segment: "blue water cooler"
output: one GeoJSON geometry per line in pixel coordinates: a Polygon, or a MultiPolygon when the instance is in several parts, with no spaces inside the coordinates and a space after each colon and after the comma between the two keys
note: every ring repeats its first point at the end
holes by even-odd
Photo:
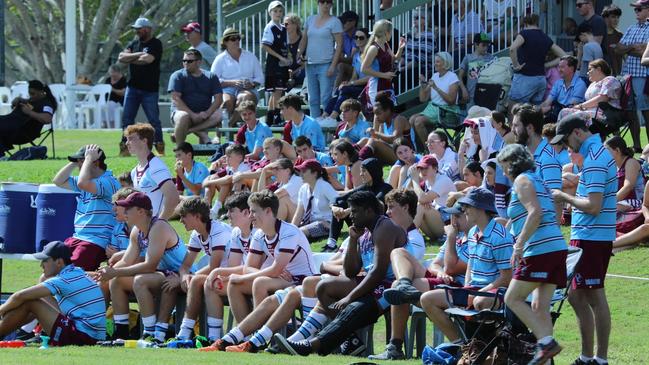
{"type": "Polygon", "coordinates": [[[4,182],[0,184],[0,252],[7,253],[35,253],[34,248],[36,213],[36,199],[38,192],[38,185],[25,183],[6,183],[4,182]]]}
{"type": "Polygon", "coordinates": [[[77,203],[78,193],[70,190],[60,188],[53,184],[41,184],[38,189],[38,194],[36,198],[35,241],[34,252],[40,252],[45,245],[51,241],[58,240],[63,241],[73,235],[74,231],[74,220],[77,203]]]}

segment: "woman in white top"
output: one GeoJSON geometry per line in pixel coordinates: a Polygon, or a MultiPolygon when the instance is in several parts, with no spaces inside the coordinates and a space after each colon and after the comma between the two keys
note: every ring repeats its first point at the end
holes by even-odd
{"type": "Polygon", "coordinates": [[[300,228],[301,231],[310,239],[317,239],[328,236],[332,217],[332,213],[331,206],[335,201],[338,196],[338,192],[328,183],[328,175],[326,171],[316,159],[308,159],[295,168],[300,172],[303,182],[298,194],[298,202],[296,211],[293,217],[292,223],[300,228]]]}
{"type": "Polygon", "coordinates": [[[265,182],[267,181],[267,177],[271,176],[275,177],[274,183],[270,186],[271,191],[274,186],[278,186],[274,192],[278,198],[280,204],[278,210],[277,219],[287,221],[291,219],[295,213],[298,200],[298,196],[299,190],[303,183],[302,178],[295,174],[295,169],[290,159],[282,158],[269,164],[263,168],[258,184],[257,191],[261,191],[266,189],[265,182]]]}
{"type": "Polygon", "coordinates": [[[439,172],[438,167],[438,162],[432,155],[426,155],[412,169],[416,168],[418,171],[412,173],[412,181],[411,185],[413,190],[418,196],[418,203],[417,214],[414,220],[415,225],[423,231],[429,238],[434,239],[444,234],[444,228],[445,222],[451,218],[442,215],[438,209],[446,206],[449,193],[456,191],[455,185],[449,177],[439,172]]]}
{"type": "Polygon", "coordinates": [[[331,9],[333,5],[333,0],[318,0],[318,14],[309,17],[305,23],[305,30],[297,54],[302,58],[306,50],[306,66],[307,84],[309,92],[309,99],[310,117],[315,118],[321,117],[321,107],[325,107],[331,98],[335,77],[336,67],[342,52],[342,34],[343,30],[341,21],[336,17],[331,15],[331,9]]]}
{"type": "Polygon", "coordinates": [[[448,176],[451,180],[455,181],[460,179],[460,174],[458,166],[458,155],[448,145],[449,142],[447,134],[443,130],[439,129],[429,133],[426,145],[430,154],[437,159],[439,172],[448,176]]]}
{"type": "Polygon", "coordinates": [[[220,82],[223,90],[223,106],[232,117],[230,119],[230,124],[235,125],[239,118],[238,113],[233,114],[238,99],[243,100],[250,100],[256,103],[258,99],[258,94],[256,88],[263,84],[264,78],[262,67],[256,56],[252,53],[241,48],[240,44],[241,38],[239,31],[233,28],[229,28],[224,31],[221,43],[221,48],[222,52],[216,57],[211,67],[210,71],[218,76],[220,82]]]}
{"type": "Polygon", "coordinates": [[[462,84],[456,74],[451,70],[453,66],[453,57],[447,52],[440,52],[435,55],[434,66],[436,71],[431,79],[427,81],[425,75],[420,75],[420,79],[421,85],[419,93],[419,100],[423,103],[430,101],[422,113],[413,115],[410,119],[410,124],[414,127],[418,140],[423,143],[426,139],[429,129],[438,125],[453,124],[453,118],[457,119],[459,110],[457,106],[457,102],[460,91],[464,92],[462,84]],[[440,114],[440,109],[444,110],[444,116],[440,114]]]}

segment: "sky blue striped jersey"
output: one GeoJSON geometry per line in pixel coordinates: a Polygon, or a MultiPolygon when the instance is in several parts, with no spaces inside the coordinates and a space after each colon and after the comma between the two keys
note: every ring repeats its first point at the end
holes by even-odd
{"type": "Polygon", "coordinates": [[[511,269],[510,260],[513,250],[513,238],[509,232],[501,225],[492,219],[488,224],[482,233],[477,225],[469,229],[468,238],[469,264],[471,272],[471,280],[467,285],[479,287],[485,287],[497,279],[500,274],[498,270],[504,270],[511,269]]]}

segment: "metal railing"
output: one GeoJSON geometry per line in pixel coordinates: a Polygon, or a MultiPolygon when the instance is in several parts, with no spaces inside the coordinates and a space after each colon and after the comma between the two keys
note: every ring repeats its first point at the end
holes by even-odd
{"type": "MultiPolygon", "coordinates": [[[[348,9],[359,13],[359,26],[367,26],[370,30],[377,19],[390,19],[399,37],[392,37],[392,49],[396,52],[400,37],[406,37],[407,45],[403,58],[397,65],[400,71],[395,84],[400,101],[415,97],[419,84],[419,74],[431,77],[434,71],[434,54],[441,51],[449,52],[453,56],[454,69],[458,68],[464,56],[473,52],[473,35],[480,32],[487,33],[493,43],[490,53],[498,53],[507,49],[522,26],[522,19],[525,14],[535,13],[535,0],[394,0],[392,8],[381,11],[375,11],[379,0],[334,0],[333,14],[340,14],[348,9]]],[[[254,53],[263,64],[266,55],[261,46],[263,29],[270,19],[266,9],[271,0],[264,0],[226,15],[218,12],[217,32],[220,36],[225,28],[235,27],[243,34],[242,48],[254,53]]],[[[317,0],[286,0],[286,13],[296,13],[305,21],[307,17],[317,13],[317,0]]],[[[222,0],[217,0],[218,9],[222,0]]]]}

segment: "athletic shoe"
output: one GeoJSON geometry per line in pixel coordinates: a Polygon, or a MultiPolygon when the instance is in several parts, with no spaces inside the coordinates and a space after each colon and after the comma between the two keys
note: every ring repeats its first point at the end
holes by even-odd
{"type": "MultiPolygon", "coordinates": [[[[571,363],[571,365],[598,365],[597,361],[593,359],[585,362],[579,358],[576,359],[576,360],[571,363]]],[[[533,359],[532,361],[534,361],[533,359]]]]}
{"type": "Polygon", "coordinates": [[[16,332],[16,335],[15,340],[26,341],[35,337],[36,336],[34,332],[32,331],[28,332],[23,330],[24,329],[19,328],[16,332]]]}
{"type": "Polygon", "coordinates": [[[537,350],[534,357],[527,365],[534,365],[545,364],[549,360],[561,352],[562,348],[553,338],[549,343],[544,345],[540,344],[537,345],[537,350]]]}
{"type": "Polygon", "coordinates": [[[365,345],[355,333],[352,333],[340,346],[341,355],[356,356],[360,356],[366,349],[365,345]]]}
{"type": "Polygon", "coordinates": [[[228,352],[249,353],[255,353],[259,352],[260,349],[249,341],[246,341],[238,345],[235,345],[226,347],[225,351],[228,352]]]}
{"type": "Polygon", "coordinates": [[[147,333],[148,334],[144,334],[142,338],[140,338],[137,342],[137,347],[142,348],[157,348],[164,344],[164,342],[157,339],[152,335],[147,333]]]}
{"type": "Polygon", "coordinates": [[[376,355],[372,355],[368,356],[368,359],[373,360],[400,360],[405,359],[405,355],[401,349],[396,347],[394,344],[391,343],[386,346],[386,348],[384,352],[376,355]]]}
{"type": "Polygon", "coordinates": [[[280,334],[275,334],[274,337],[277,345],[281,352],[292,355],[308,356],[312,351],[310,343],[308,340],[303,340],[296,342],[291,341],[286,339],[280,334]]]}
{"type": "Polygon", "coordinates": [[[225,351],[226,347],[234,345],[234,344],[228,342],[223,340],[224,339],[217,339],[213,344],[207,347],[200,348],[199,351],[204,352],[206,352],[225,351]]]}
{"type": "Polygon", "coordinates": [[[323,253],[336,253],[338,250],[338,246],[333,246],[325,245],[321,251],[323,253]]]}
{"type": "Polygon", "coordinates": [[[195,348],[195,345],[193,340],[189,339],[184,339],[176,337],[177,338],[171,338],[164,343],[166,344],[164,344],[166,348],[195,348]]]}
{"type": "Polygon", "coordinates": [[[198,348],[208,347],[213,341],[208,340],[206,337],[202,336],[199,335],[194,338],[195,343],[195,347],[198,348]]]}
{"type": "Polygon", "coordinates": [[[416,289],[413,285],[400,281],[396,287],[384,290],[383,296],[388,303],[392,305],[411,304],[416,304],[419,300],[422,294],[419,290],[416,289]]]}

